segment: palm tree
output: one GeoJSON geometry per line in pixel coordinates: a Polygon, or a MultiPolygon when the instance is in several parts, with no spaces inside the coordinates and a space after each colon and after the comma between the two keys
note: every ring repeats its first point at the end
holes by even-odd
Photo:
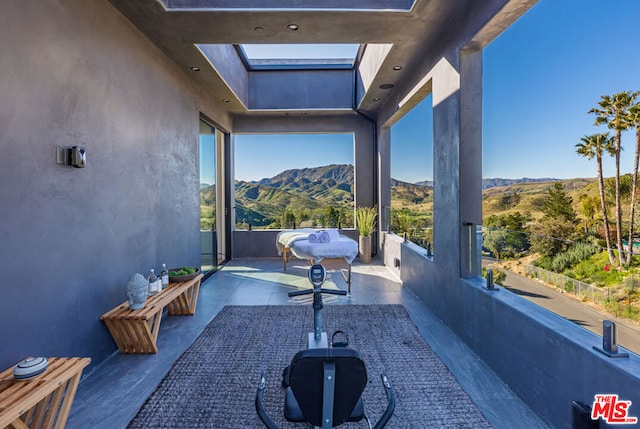
{"type": "MultiPolygon", "coordinates": [[[[630,265],[633,252],[634,238],[635,205],[639,166],[640,162],[640,102],[636,102],[633,106],[629,108],[628,117],[629,123],[631,127],[635,127],[636,131],[635,151],[634,156],[633,178],[631,195],[630,212],[629,241],[629,251],[627,255],[627,264],[630,265]]],[[[636,92],[632,94],[634,102],[640,92],[636,92]]]]}
{"type": "Polygon", "coordinates": [[[634,96],[631,91],[624,91],[610,96],[601,96],[601,100],[598,104],[600,108],[594,108],[588,111],[596,115],[595,125],[605,125],[610,129],[614,130],[616,175],[615,177],[616,203],[616,220],[617,246],[619,250],[619,257],[620,265],[625,264],[624,251],[622,241],[622,213],[620,191],[620,154],[622,149],[621,142],[621,132],[629,128],[628,110],[631,106],[633,102],[634,96]]]}
{"type": "Polygon", "coordinates": [[[602,167],[602,155],[605,152],[612,156],[615,154],[615,146],[612,138],[607,134],[596,134],[581,138],[582,143],[576,144],[577,153],[589,159],[596,158],[600,201],[604,224],[606,244],[610,262],[611,264],[615,265],[615,256],[611,244],[611,239],[605,199],[605,191],[602,167]]]}

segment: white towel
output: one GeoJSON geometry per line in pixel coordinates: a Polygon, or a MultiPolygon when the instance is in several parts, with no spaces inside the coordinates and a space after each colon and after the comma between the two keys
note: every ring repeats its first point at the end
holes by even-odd
{"type": "Polygon", "coordinates": [[[330,243],[330,242],[339,240],[340,235],[338,230],[325,230],[320,233],[319,242],[322,243],[330,243]]]}
{"type": "Polygon", "coordinates": [[[308,237],[308,241],[311,243],[318,243],[322,241],[320,241],[322,232],[313,232],[315,233],[310,233],[308,237]]]}
{"type": "Polygon", "coordinates": [[[335,229],[330,229],[326,230],[326,232],[328,234],[330,241],[329,239],[330,242],[339,240],[340,238],[340,234],[339,230],[335,229]]]}

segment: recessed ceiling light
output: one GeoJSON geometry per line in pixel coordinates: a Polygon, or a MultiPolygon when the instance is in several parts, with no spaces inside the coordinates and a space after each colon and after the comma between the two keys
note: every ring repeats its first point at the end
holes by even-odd
{"type": "Polygon", "coordinates": [[[382,84],[378,87],[381,89],[390,89],[394,87],[394,85],[392,84],[388,84],[388,83],[386,84],[382,84]]]}
{"type": "Polygon", "coordinates": [[[376,97],[372,99],[375,103],[376,102],[380,101],[380,98],[376,97]]]}
{"type": "Polygon", "coordinates": [[[401,66],[395,66],[394,65],[393,70],[398,71],[403,69],[403,67],[401,66]]]}
{"type": "Polygon", "coordinates": [[[264,30],[264,28],[260,26],[256,26],[254,29],[254,31],[259,32],[265,31],[264,30]]]}
{"type": "Polygon", "coordinates": [[[292,31],[297,31],[299,29],[298,25],[294,24],[291,24],[287,25],[287,28],[292,31]]]}
{"type": "Polygon", "coordinates": [[[200,68],[195,66],[190,68],[191,70],[196,72],[200,71],[200,68]]]}
{"type": "Polygon", "coordinates": [[[224,99],[222,101],[225,103],[227,103],[231,100],[227,99],[224,99]]]}

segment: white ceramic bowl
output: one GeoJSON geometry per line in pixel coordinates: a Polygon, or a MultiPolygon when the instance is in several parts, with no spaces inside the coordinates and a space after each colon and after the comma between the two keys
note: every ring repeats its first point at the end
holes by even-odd
{"type": "Polygon", "coordinates": [[[28,357],[16,365],[13,370],[14,376],[17,380],[27,380],[35,377],[39,375],[44,372],[47,368],[48,364],[48,359],[44,357],[28,357]]]}

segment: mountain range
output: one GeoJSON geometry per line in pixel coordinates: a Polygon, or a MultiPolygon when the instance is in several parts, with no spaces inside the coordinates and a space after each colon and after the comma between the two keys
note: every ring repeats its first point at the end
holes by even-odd
{"type": "MultiPolygon", "coordinates": [[[[282,218],[285,208],[297,212],[305,211],[310,212],[321,209],[328,206],[336,208],[350,208],[353,204],[353,194],[354,170],[353,165],[345,165],[334,164],[320,167],[288,170],[282,172],[273,177],[263,179],[259,181],[235,181],[236,218],[238,222],[247,223],[257,226],[266,226],[282,218]]],[[[215,190],[214,186],[201,188],[201,201],[211,201],[215,190]]]]}
{"type": "MultiPolygon", "coordinates": [[[[295,212],[319,210],[329,206],[338,209],[352,209],[353,202],[354,165],[333,164],[320,167],[286,170],[272,177],[256,181],[236,181],[235,191],[236,207],[236,217],[239,222],[250,223],[255,226],[266,226],[281,218],[286,208],[295,212]]],[[[483,180],[483,213],[488,214],[497,211],[516,209],[535,211],[537,203],[549,187],[546,183],[555,181],[559,179],[547,178],[536,179],[528,178],[513,179],[489,178],[483,180]],[[519,203],[509,207],[503,206],[506,200],[519,203]],[[517,204],[525,204],[520,209],[517,204]]],[[[408,208],[412,210],[427,211],[431,210],[433,201],[433,181],[425,181],[411,183],[391,179],[392,205],[396,208],[408,208]]],[[[563,181],[567,190],[576,193],[575,204],[579,197],[578,193],[596,179],[568,179],[563,181]]],[[[212,201],[215,187],[202,183],[201,188],[201,204],[206,205],[212,201]]]]}
{"type": "MultiPolygon", "coordinates": [[[[509,179],[499,178],[486,178],[482,180],[482,189],[487,189],[495,187],[510,186],[515,184],[528,183],[534,183],[553,182],[559,180],[554,178],[539,178],[537,179],[531,178],[509,179]]],[[[424,180],[426,181],[419,181],[414,183],[415,185],[424,186],[433,186],[433,181],[424,180]]]]}
{"type": "Polygon", "coordinates": [[[535,183],[554,182],[560,179],[550,178],[539,178],[537,179],[531,178],[509,179],[499,178],[486,178],[482,180],[482,189],[487,189],[495,187],[510,186],[515,184],[530,183],[535,183]]]}

